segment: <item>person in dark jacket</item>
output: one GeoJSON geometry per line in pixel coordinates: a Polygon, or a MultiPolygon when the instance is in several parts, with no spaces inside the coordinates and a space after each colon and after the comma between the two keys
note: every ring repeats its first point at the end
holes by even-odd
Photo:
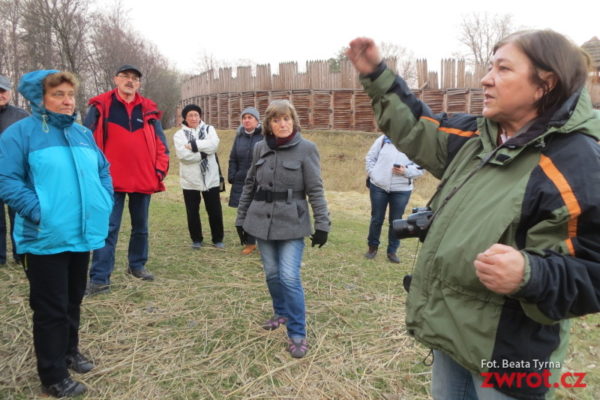
{"type": "Polygon", "coordinates": [[[416,263],[406,302],[406,324],[408,333],[433,351],[432,392],[434,399],[545,399],[552,396],[552,388],[559,386],[568,344],[570,318],[600,312],[600,147],[600,121],[594,116],[589,95],[585,88],[590,60],[588,55],[562,35],[550,30],[514,32],[494,46],[487,74],[481,80],[484,97],[482,116],[435,114],[411,92],[403,79],[386,67],[374,42],[366,37],[351,41],[347,55],[361,75],[361,81],[372,100],[378,124],[397,147],[442,182],[430,202],[433,214],[416,263]],[[547,383],[540,384],[543,375],[547,383]]]}
{"type": "MultiPolygon", "coordinates": [[[[7,76],[0,75],[0,135],[13,123],[28,116],[28,113],[24,110],[9,104],[12,97],[12,86],[10,81],[7,76]]],[[[7,231],[4,202],[0,200],[0,266],[6,264],[7,240],[6,235],[7,231]]],[[[7,206],[10,224],[10,236],[12,244],[12,249],[13,259],[18,265],[21,261],[20,256],[16,253],[16,248],[13,237],[15,212],[7,206]]]]}
{"type": "MultiPolygon", "coordinates": [[[[252,152],[256,143],[263,140],[262,127],[260,124],[260,115],[257,109],[253,107],[246,107],[241,114],[242,125],[238,128],[230,154],[229,158],[228,181],[232,186],[230,191],[229,206],[234,208],[238,207],[240,197],[242,193],[246,176],[251,164],[252,158],[252,152]]],[[[252,235],[248,235],[246,239],[246,244],[241,254],[247,255],[253,252],[256,248],[255,239],[252,235]]]]}
{"type": "Polygon", "coordinates": [[[294,358],[305,357],[308,347],[306,336],[304,292],[301,281],[300,271],[304,247],[304,238],[312,233],[307,197],[313,212],[315,232],[311,237],[312,246],[326,244],[330,225],[330,220],[320,172],[320,157],[315,144],[302,138],[297,113],[292,104],[286,100],[272,101],[266,111],[264,129],[266,139],[255,145],[251,164],[239,203],[236,224],[241,243],[245,245],[247,233],[256,237],[266,277],[267,284],[272,300],[274,315],[262,325],[264,329],[273,330],[283,324],[287,324],[288,350],[294,358]]]}
{"type": "Polygon", "coordinates": [[[108,162],[96,145],[89,130],[75,122],[75,94],[78,83],[73,73],[51,70],[41,70],[24,74],[19,85],[19,91],[30,103],[33,114],[11,125],[0,137],[0,197],[17,212],[15,219],[15,240],[18,252],[23,255],[23,266],[30,284],[29,302],[33,312],[33,338],[38,370],[43,392],[55,397],[74,397],[86,391],[86,387],[69,376],[68,369],[81,373],[89,372],[95,365],[79,352],[80,305],[85,291],[90,251],[103,247],[108,231],[108,223],[113,204],[113,191],[108,162]]]}

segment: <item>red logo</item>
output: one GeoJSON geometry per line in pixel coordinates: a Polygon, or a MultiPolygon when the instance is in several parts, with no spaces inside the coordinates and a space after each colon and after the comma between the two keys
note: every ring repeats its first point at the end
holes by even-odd
{"type": "Polygon", "coordinates": [[[561,387],[570,388],[583,388],[588,387],[583,381],[587,373],[575,372],[567,372],[560,375],[559,381],[550,384],[550,378],[552,374],[549,370],[545,369],[541,373],[537,372],[482,372],[481,375],[484,379],[481,387],[488,388],[499,388],[503,387],[518,388],[526,387],[533,388],[537,388],[541,386],[548,388],[554,387],[555,388],[561,387]]]}

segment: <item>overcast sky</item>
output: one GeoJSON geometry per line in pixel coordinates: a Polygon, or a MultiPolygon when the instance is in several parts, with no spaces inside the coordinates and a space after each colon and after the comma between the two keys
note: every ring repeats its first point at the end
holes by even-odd
{"type": "MultiPolygon", "coordinates": [[[[238,60],[251,60],[258,64],[271,63],[274,70],[279,62],[298,61],[300,70],[304,70],[306,60],[331,58],[354,37],[363,36],[399,45],[411,50],[416,57],[429,59],[429,69],[439,69],[439,58],[450,57],[462,48],[458,40],[459,25],[463,16],[472,12],[504,14],[511,13],[517,26],[528,28],[550,28],[566,35],[578,44],[600,35],[600,0],[539,1],[533,0],[513,0],[493,1],[471,0],[442,1],[406,0],[369,0],[361,2],[353,0],[244,0],[126,0],[122,2],[129,13],[134,29],[158,46],[161,53],[169,58],[174,66],[181,71],[191,73],[197,72],[197,62],[202,54],[208,54],[219,60],[234,62],[238,60]]],[[[112,4],[112,0],[100,0],[101,3],[112,4]]]]}

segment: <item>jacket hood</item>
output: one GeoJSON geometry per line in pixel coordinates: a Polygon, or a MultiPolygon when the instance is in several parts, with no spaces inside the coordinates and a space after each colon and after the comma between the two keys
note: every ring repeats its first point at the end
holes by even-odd
{"type": "Polygon", "coordinates": [[[59,72],[58,70],[38,70],[24,74],[21,79],[18,86],[18,91],[29,101],[33,114],[40,115],[46,112],[43,103],[43,88],[42,81],[49,75],[59,72]]]}
{"type": "Polygon", "coordinates": [[[592,106],[590,97],[586,88],[576,92],[572,95],[560,106],[544,115],[538,117],[528,131],[516,138],[524,144],[531,140],[541,135],[553,132],[566,133],[579,132],[593,137],[597,140],[600,140],[600,120],[594,112],[592,106]]]}
{"type": "Polygon", "coordinates": [[[68,115],[56,113],[46,110],[43,104],[43,80],[49,75],[60,72],[57,70],[38,70],[24,74],[19,83],[18,87],[18,91],[29,101],[33,115],[41,118],[44,125],[46,122],[58,127],[64,127],[72,125],[76,118],[76,112],[72,115],[68,115]]]}
{"type": "MultiPolygon", "coordinates": [[[[512,149],[521,148],[537,143],[543,145],[546,137],[553,133],[563,134],[580,133],[593,137],[596,141],[600,141],[600,114],[593,110],[591,100],[586,88],[578,91],[572,95],[561,105],[536,118],[526,132],[524,132],[510,139],[504,143],[505,146],[512,149]]],[[[484,147],[486,151],[490,151],[497,146],[495,133],[497,128],[495,122],[484,118],[481,122],[489,127],[484,130],[488,133],[484,138],[484,147]]]]}
{"type": "Polygon", "coordinates": [[[576,93],[570,97],[553,117],[549,124],[551,126],[559,126],[558,131],[566,133],[577,131],[592,137],[600,141],[600,113],[593,109],[591,99],[586,88],[581,91],[576,93]]]}
{"type": "MultiPolygon", "coordinates": [[[[263,124],[259,123],[252,134],[253,135],[258,135],[262,134],[262,125],[263,124]]],[[[237,130],[236,133],[237,136],[241,135],[245,133],[245,130],[243,125],[240,125],[237,130]]]]}

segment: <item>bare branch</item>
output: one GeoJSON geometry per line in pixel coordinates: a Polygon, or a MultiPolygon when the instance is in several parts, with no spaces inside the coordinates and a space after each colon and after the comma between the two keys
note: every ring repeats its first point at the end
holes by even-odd
{"type": "Polygon", "coordinates": [[[487,13],[475,13],[463,16],[460,26],[460,31],[459,40],[468,50],[469,54],[467,60],[474,64],[486,65],[489,61],[494,45],[501,39],[514,31],[513,17],[509,14],[499,15],[495,14],[491,14],[487,13]]]}

